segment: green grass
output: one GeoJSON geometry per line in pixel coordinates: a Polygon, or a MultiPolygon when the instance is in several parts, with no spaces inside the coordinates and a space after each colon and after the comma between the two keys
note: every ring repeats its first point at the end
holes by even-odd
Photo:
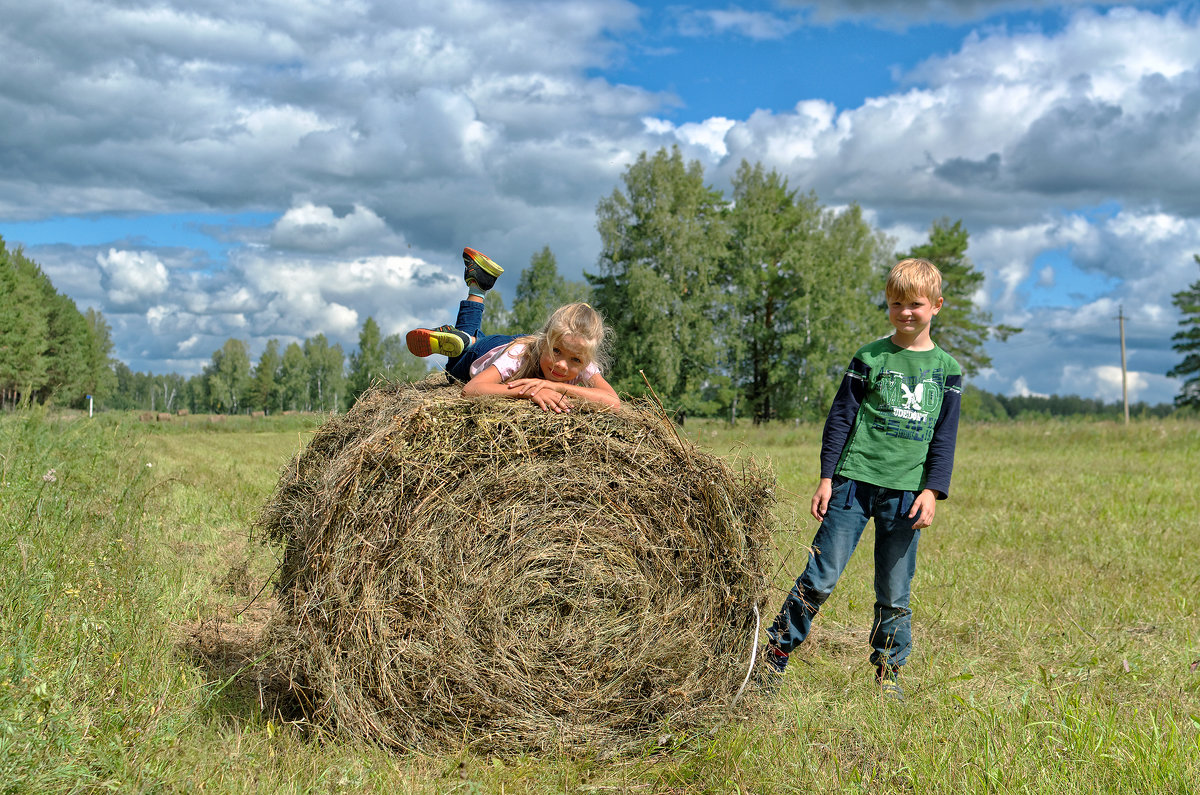
{"type": "MultiPolygon", "coordinates": [[[[939,504],[934,526],[923,533],[914,593],[915,650],[905,671],[906,702],[884,704],[872,689],[866,637],[871,611],[871,529],[792,665],[776,700],[746,703],[746,711],[709,731],[649,740],[643,756],[617,759],[397,755],[308,733],[260,707],[260,691],[229,661],[204,656],[196,634],[234,640],[252,635],[260,618],[245,607],[275,566],[277,552],[250,539],[250,521],[317,417],[144,425],[114,416],[69,420],[34,413],[0,418],[0,790],[7,792],[131,791],[292,792],[852,792],[973,793],[1196,792],[1200,778],[1200,671],[1200,495],[1194,479],[1200,424],[1179,422],[998,424],[962,427],[951,500],[939,504]]],[[[728,427],[719,423],[689,422],[686,433],[716,453],[770,459],[780,481],[778,558],[772,611],[801,568],[816,524],[806,515],[816,473],[819,426],[728,427]]]]}

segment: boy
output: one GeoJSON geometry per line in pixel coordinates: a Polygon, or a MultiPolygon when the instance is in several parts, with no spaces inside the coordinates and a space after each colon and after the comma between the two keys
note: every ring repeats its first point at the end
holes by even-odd
{"type": "Polygon", "coordinates": [[[769,641],[765,656],[768,674],[783,674],[790,652],[808,637],[815,614],[830,595],[857,544],[869,518],[875,520],[875,609],[870,640],[877,681],[886,696],[903,699],[898,676],[911,648],[910,593],[920,530],[932,524],[937,500],[948,497],[961,395],[961,370],[957,362],[930,339],[930,324],[943,305],[941,272],[925,259],[905,259],[891,268],[886,285],[889,319],[896,333],[861,347],[853,358],[830,409],[823,431],[820,481],[811,503],[811,513],[821,524],[814,539],[811,558],[767,632],[769,641]]]}

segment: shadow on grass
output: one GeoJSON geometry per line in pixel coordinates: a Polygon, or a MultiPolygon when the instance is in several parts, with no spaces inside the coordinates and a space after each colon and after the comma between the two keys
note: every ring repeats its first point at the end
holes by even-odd
{"type": "MultiPolygon", "coordinates": [[[[291,723],[301,728],[306,725],[294,682],[278,661],[272,660],[264,642],[264,631],[275,608],[275,598],[260,593],[237,607],[219,607],[212,617],[182,626],[180,646],[184,655],[206,673],[214,689],[212,696],[214,704],[218,697],[235,713],[247,719],[258,717],[280,723],[291,723]]],[[[231,571],[223,584],[226,589],[244,595],[245,572],[231,571]]]]}

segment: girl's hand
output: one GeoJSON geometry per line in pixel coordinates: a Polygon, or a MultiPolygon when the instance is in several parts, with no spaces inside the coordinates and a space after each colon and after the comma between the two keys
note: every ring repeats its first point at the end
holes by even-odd
{"type": "Polygon", "coordinates": [[[545,411],[552,411],[559,413],[569,412],[571,408],[564,389],[561,384],[542,379],[532,378],[525,378],[507,382],[506,387],[517,395],[529,399],[545,411]]]}
{"type": "Polygon", "coordinates": [[[562,384],[539,378],[520,378],[505,383],[506,387],[511,390],[516,390],[518,394],[525,395],[532,395],[544,390],[549,390],[565,394],[565,390],[562,384]]]}

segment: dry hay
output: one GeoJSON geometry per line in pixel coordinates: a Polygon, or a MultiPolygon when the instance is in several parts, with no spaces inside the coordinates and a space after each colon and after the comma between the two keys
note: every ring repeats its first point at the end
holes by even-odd
{"type": "Polygon", "coordinates": [[[275,665],[285,668],[311,722],[397,748],[440,752],[465,746],[488,752],[633,748],[664,727],[698,727],[728,709],[744,680],[756,625],[752,607],[764,603],[773,477],[750,462],[731,467],[682,440],[659,410],[629,405],[618,412],[578,409],[568,414],[544,413],[527,401],[465,398],[442,378],[410,387],[376,386],[346,414],[327,420],[285,471],[259,522],[270,537],[286,546],[279,576],[279,609],[265,634],[275,665]]]}

